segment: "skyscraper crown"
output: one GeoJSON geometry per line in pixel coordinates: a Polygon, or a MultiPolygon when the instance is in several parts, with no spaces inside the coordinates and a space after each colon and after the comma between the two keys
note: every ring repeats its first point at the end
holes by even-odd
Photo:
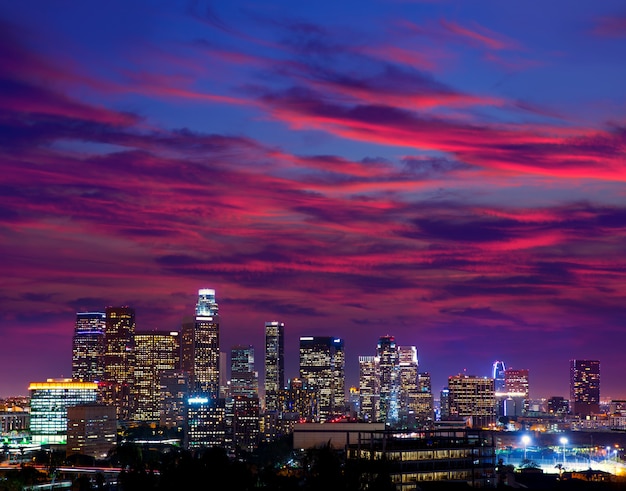
{"type": "Polygon", "coordinates": [[[199,289],[198,294],[198,301],[196,307],[196,317],[214,316],[218,314],[218,306],[216,302],[214,289],[199,289]]]}

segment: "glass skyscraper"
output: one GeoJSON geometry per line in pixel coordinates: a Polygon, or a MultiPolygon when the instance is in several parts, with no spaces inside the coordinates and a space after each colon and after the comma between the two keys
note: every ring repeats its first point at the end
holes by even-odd
{"type": "Polygon", "coordinates": [[[65,444],[67,440],[68,412],[68,407],[86,404],[95,403],[98,390],[98,384],[94,382],[82,382],[69,379],[49,379],[45,382],[34,382],[29,385],[30,399],[30,429],[33,444],[65,444]]]}

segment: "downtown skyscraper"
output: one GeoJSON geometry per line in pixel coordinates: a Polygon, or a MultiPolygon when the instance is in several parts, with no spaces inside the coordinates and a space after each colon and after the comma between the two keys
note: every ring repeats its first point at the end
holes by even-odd
{"type": "Polygon", "coordinates": [[[183,322],[181,333],[181,368],[189,374],[191,391],[206,394],[210,397],[215,398],[219,397],[220,378],[219,311],[214,289],[199,289],[194,318],[183,322]]]}
{"type": "Polygon", "coordinates": [[[105,384],[101,385],[103,402],[117,406],[117,417],[121,420],[130,420],[133,409],[134,355],[135,309],[126,306],[121,307],[108,307],[104,310],[106,315],[105,334],[104,372],[105,384]]]}
{"type": "Polygon", "coordinates": [[[72,340],[72,379],[92,382],[102,380],[104,375],[105,334],[106,322],[106,316],[105,312],[78,312],[76,316],[75,330],[72,340]]]}
{"type": "Polygon", "coordinates": [[[600,396],[600,362],[596,360],[571,359],[570,362],[570,410],[572,414],[580,416],[587,416],[599,412],[600,396]]]}
{"type": "Polygon", "coordinates": [[[265,323],[265,379],[264,383],[265,393],[265,409],[268,411],[279,411],[279,392],[285,388],[285,368],[284,337],[284,323],[276,321],[270,321],[265,323]]]}
{"type": "Polygon", "coordinates": [[[180,360],[179,332],[137,331],[135,335],[134,391],[135,397],[133,412],[133,420],[156,423],[160,421],[161,409],[161,376],[166,371],[170,372],[178,368],[180,360]]]}
{"type": "Polygon", "coordinates": [[[395,422],[398,420],[399,374],[399,354],[394,336],[387,335],[380,337],[377,346],[376,355],[379,360],[380,388],[380,420],[386,422],[395,422]]]}
{"type": "Polygon", "coordinates": [[[323,422],[345,413],[345,359],[344,344],[343,339],[323,336],[302,336],[300,340],[300,378],[319,392],[319,421],[323,422]]]}

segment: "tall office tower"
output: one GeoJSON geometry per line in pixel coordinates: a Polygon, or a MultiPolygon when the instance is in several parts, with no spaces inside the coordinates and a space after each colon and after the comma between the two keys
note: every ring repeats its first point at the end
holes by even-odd
{"type": "Polygon", "coordinates": [[[219,335],[219,316],[214,289],[199,289],[194,319],[184,319],[182,326],[181,339],[181,368],[190,374],[190,388],[192,392],[207,394],[214,399],[220,396],[220,358],[219,335]]]}
{"type": "Polygon", "coordinates": [[[418,381],[418,365],[417,348],[414,346],[397,346],[398,356],[398,384],[399,388],[398,393],[398,421],[401,427],[412,428],[418,424],[417,418],[419,390],[418,381]]]}
{"type": "Polygon", "coordinates": [[[164,370],[160,375],[159,391],[160,397],[160,420],[159,425],[169,428],[185,429],[186,407],[186,400],[189,394],[189,377],[187,373],[181,370],[164,370]]]}
{"type": "Polygon", "coordinates": [[[497,360],[493,363],[492,370],[492,377],[494,380],[494,386],[496,394],[505,392],[505,369],[506,371],[505,362],[497,360]]]}
{"type": "Polygon", "coordinates": [[[360,403],[360,418],[365,421],[370,422],[378,422],[380,418],[380,389],[379,364],[379,359],[374,356],[358,356],[359,366],[359,381],[360,403]]]}
{"type": "Polygon", "coordinates": [[[254,369],[255,359],[253,346],[249,345],[238,345],[231,348],[231,385],[230,383],[231,396],[258,397],[258,374],[254,369]]]}
{"type": "Polygon", "coordinates": [[[162,373],[167,370],[173,370],[179,367],[180,359],[180,345],[178,332],[136,331],[135,335],[134,396],[133,420],[156,423],[160,421],[161,402],[160,383],[162,373]]]}
{"type": "Polygon", "coordinates": [[[586,416],[599,413],[600,395],[600,362],[597,360],[586,360],[572,359],[570,362],[570,408],[573,415],[586,416]]]}
{"type": "Polygon", "coordinates": [[[387,335],[379,338],[376,355],[379,359],[380,389],[380,420],[387,423],[395,423],[398,418],[398,404],[399,386],[398,373],[399,355],[394,336],[387,335]]]}
{"type": "Polygon", "coordinates": [[[306,336],[300,338],[300,378],[307,384],[319,390],[319,420],[322,422],[345,414],[345,366],[344,343],[342,339],[330,337],[314,337],[306,336]]]}
{"type": "Polygon", "coordinates": [[[278,395],[279,391],[285,388],[285,367],[284,344],[284,323],[276,321],[270,321],[265,323],[265,381],[264,385],[265,391],[265,409],[268,411],[278,411],[278,395]]]}
{"type": "Polygon", "coordinates": [[[429,372],[423,372],[418,374],[418,385],[417,408],[416,412],[417,414],[417,421],[422,425],[429,424],[433,422],[435,418],[434,411],[434,402],[432,393],[431,376],[429,372]]]}
{"type": "Polygon", "coordinates": [[[442,421],[448,420],[450,417],[450,399],[449,388],[445,386],[440,392],[439,411],[439,415],[438,419],[442,421]]]}
{"type": "Polygon", "coordinates": [[[130,419],[132,415],[133,399],[133,383],[135,316],[134,308],[125,307],[108,307],[104,310],[106,315],[105,338],[104,371],[104,378],[107,389],[103,391],[105,395],[104,402],[117,407],[117,414],[118,420],[125,421],[130,419]]]}
{"type": "Polygon", "coordinates": [[[34,382],[29,385],[30,399],[30,424],[31,440],[33,444],[65,444],[67,440],[68,408],[72,406],[95,403],[99,384],[95,382],[83,382],[70,379],[49,379],[45,382],[34,382]]]}
{"type": "Polygon", "coordinates": [[[499,417],[506,415],[505,405],[511,405],[507,404],[507,400],[505,373],[506,369],[503,361],[496,360],[493,364],[492,369],[492,377],[494,380],[494,385],[496,397],[496,415],[499,417]]]}
{"type": "Polygon", "coordinates": [[[519,369],[507,368],[505,371],[505,391],[506,395],[504,416],[523,416],[528,410],[530,401],[529,390],[529,369],[519,369]]]}
{"type": "Polygon", "coordinates": [[[103,379],[104,369],[106,314],[103,312],[80,312],[76,314],[76,320],[75,329],[72,341],[72,378],[75,380],[92,381],[99,381],[103,379]]]}
{"type": "Polygon", "coordinates": [[[260,404],[258,394],[258,374],[254,369],[254,348],[250,345],[239,345],[231,348],[231,378],[230,391],[231,395],[228,399],[226,405],[226,446],[233,450],[242,449],[248,451],[253,451],[259,443],[259,408],[260,404]]]}
{"type": "Polygon", "coordinates": [[[455,419],[460,419],[471,418],[470,423],[473,428],[484,428],[495,423],[496,415],[496,402],[493,378],[471,376],[463,374],[448,377],[450,418],[455,419]]]}

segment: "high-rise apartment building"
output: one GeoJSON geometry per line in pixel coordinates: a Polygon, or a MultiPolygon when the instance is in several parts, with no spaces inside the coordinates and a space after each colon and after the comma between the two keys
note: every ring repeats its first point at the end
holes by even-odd
{"type": "Polygon", "coordinates": [[[80,312],[76,314],[76,320],[74,333],[72,341],[72,377],[75,380],[92,381],[99,381],[103,379],[104,373],[105,338],[106,318],[106,314],[103,312],[80,312]]]}
{"type": "Polygon", "coordinates": [[[278,411],[278,395],[281,390],[285,388],[285,366],[284,343],[284,323],[277,321],[270,321],[265,323],[265,378],[264,382],[265,394],[265,409],[268,411],[278,411]]]}
{"type": "Polygon", "coordinates": [[[380,418],[380,394],[379,359],[375,356],[358,356],[359,366],[359,386],[360,408],[360,418],[365,421],[372,422],[378,422],[380,418]]]}
{"type": "Polygon", "coordinates": [[[180,350],[179,333],[175,331],[170,332],[150,331],[136,331],[134,338],[134,404],[133,419],[137,421],[143,421],[156,423],[160,421],[161,401],[160,385],[161,381],[161,374],[165,371],[171,371],[179,367],[180,359],[180,350]]]}
{"type": "Polygon", "coordinates": [[[182,325],[181,340],[181,368],[189,373],[191,390],[197,393],[207,394],[211,397],[216,398],[220,395],[220,356],[219,333],[219,312],[214,289],[199,289],[194,318],[185,320],[182,325]]]}
{"type": "Polygon", "coordinates": [[[104,379],[103,399],[105,403],[116,406],[118,420],[125,421],[131,419],[133,404],[133,383],[135,316],[135,309],[125,306],[123,307],[108,307],[104,310],[106,315],[105,328],[104,379]]]}
{"type": "Polygon", "coordinates": [[[452,419],[465,419],[470,418],[470,423],[473,428],[477,428],[486,427],[494,423],[496,418],[496,401],[493,378],[472,376],[463,374],[448,377],[449,417],[452,419]]]}
{"type": "Polygon", "coordinates": [[[590,360],[572,359],[570,362],[570,409],[573,415],[586,416],[593,414],[599,413],[600,395],[600,362],[597,360],[590,360]]]}
{"type": "Polygon", "coordinates": [[[344,341],[339,338],[320,336],[322,337],[304,336],[300,338],[300,378],[307,384],[319,391],[319,420],[322,422],[344,414],[345,410],[345,362],[344,341]]]}
{"type": "Polygon", "coordinates": [[[99,385],[95,382],[85,382],[68,379],[49,379],[45,382],[34,382],[29,385],[30,399],[30,431],[33,444],[63,444],[67,443],[68,418],[68,407],[95,403],[99,385]]]}
{"type": "Polygon", "coordinates": [[[380,392],[380,417],[381,421],[389,423],[395,423],[398,419],[398,407],[399,385],[398,376],[399,354],[394,336],[387,335],[380,337],[377,346],[376,355],[379,360],[380,392]]]}

